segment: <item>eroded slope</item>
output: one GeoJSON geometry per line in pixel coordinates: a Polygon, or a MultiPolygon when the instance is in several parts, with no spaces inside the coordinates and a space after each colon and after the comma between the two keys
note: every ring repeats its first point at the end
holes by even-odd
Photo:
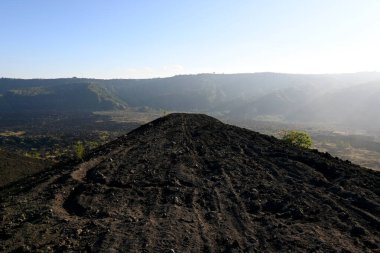
{"type": "Polygon", "coordinates": [[[1,214],[0,239],[1,251],[33,251],[132,252],[194,252],[374,252],[379,250],[380,210],[380,177],[378,172],[370,171],[321,153],[291,147],[274,138],[225,124],[205,115],[173,114],[143,126],[95,151],[81,164],[66,164],[7,188],[1,192],[1,214]]]}

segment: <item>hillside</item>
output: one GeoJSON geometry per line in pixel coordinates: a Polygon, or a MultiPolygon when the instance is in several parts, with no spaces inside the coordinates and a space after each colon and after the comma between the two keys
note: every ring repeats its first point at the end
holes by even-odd
{"type": "Polygon", "coordinates": [[[378,108],[380,108],[380,100],[378,99],[380,95],[380,81],[353,86],[329,93],[312,101],[305,107],[298,108],[296,113],[291,116],[291,120],[295,120],[304,122],[308,122],[322,124],[331,123],[342,126],[349,126],[353,129],[367,129],[373,132],[380,132],[380,120],[378,108]]]}
{"type": "Polygon", "coordinates": [[[12,182],[14,182],[23,178],[37,173],[44,170],[49,166],[49,162],[27,157],[22,156],[14,154],[0,150],[0,188],[12,182]]]}
{"type": "Polygon", "coordinates": [[[184,75],[167,78],[141,79],[114,79],[110,80],[77,78],[57,79],[32,79],[28,80],[0,78],[0,114],[9,113],[83,112],[110,111],[129,109],[158,111],[195,112],[210,113],[236,120],[258,120],[293,123],[301,123],[326,126],[333,128],[349,128],[353,130],[364,131],[380,135],[380,123],[377,116],[378,100],[380,81],[380,73],[374,72],[367,73],[312,75],[269,73],[237,74],[210,74],[184,75]]]}
{"type": "Polygon", "coordinates": [[[62,252],[71,251],[94,252],[375,252],[379,250],[380,212],[380,174],[316,151],[299,149],[288,145],[272,137],[226,124],[205,115],[189,114],[171,114],[143,126],[95,150],[82,163],[74,162],[62,164],[53,169],[3,189],[0,193],[0,211],[2,218],[0,225],[0,252],[62,252]]]}
{"type": "Polygon", "coordinates": [[[51,112],[89,112],[101,110],[113,110],[126,108],[127,105],[115,95],[109,92],[100,86],[92,83],[88,80],[79,81],[75,79],[20,80],[14,79],[0,79],[0,113],[21,113],[28,112],[32,113],[51,112]]]}

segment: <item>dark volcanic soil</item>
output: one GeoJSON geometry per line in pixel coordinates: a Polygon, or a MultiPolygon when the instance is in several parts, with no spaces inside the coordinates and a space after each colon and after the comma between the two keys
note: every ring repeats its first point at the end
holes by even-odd
{"type": "Polygon", "coordinates": [[[96,150],[82,163],[61,165],[53,169],[3,189],[0,193],[1,202],[0,251],[9,252],[68,252],[72,251],[93,252],[311,252],[379,252],[380,210],[380,174],[334,158],[327,154],[292,147],[274,138],[222,123],[206,115],[172,114],[144,126],[96,150]]]}
{"type": "Polygon", "coordinates": [[[39,172],[47,168],[50,164],[50,162],[38,159],[32,158],[27,157],[11,153],[0,150],[0,189],[5,185],[14,182],[23,178],[39,172]]]}

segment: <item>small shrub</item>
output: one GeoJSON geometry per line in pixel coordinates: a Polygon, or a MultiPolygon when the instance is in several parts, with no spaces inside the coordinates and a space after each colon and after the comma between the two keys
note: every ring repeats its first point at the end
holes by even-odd
{"type": "Polygon", "coordinates": [[[78,141],[75,145],[75,153],[77,157],[78,158],[82,160],[83,160],[84,157],[86,152],[84,144],[80,141],[78,141]]]}
{"type": "Polygon", "coordinates": [[[306,132],[293,130],[291,131],[286,132],[282,139],[287,142],[296,146],[304,148],[311,148],[311,147],[313,144],[313,142],[311,138],[306,132]]]}

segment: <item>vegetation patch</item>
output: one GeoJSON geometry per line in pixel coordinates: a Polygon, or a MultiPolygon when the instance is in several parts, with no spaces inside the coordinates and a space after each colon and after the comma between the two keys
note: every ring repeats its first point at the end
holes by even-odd
{"type": "Polygon", "coordinates": [[[313,142],[311,138],[306,132],[302,131],[299,131],[294,130],[286,132],[282,139],[286,142],[302,148],[311,148],[311,147],[313,144],[313,142]]]}
{"type": "Polygon", "coordinates": [[[0,132],[0,136],[6,137],[13,136],[21,136],[25,134],[25,131],[3,131],[5,132],[0,132]]]}
{"type": "Polygon", "coordinates": [[[44,95],[48,95],[52,93],[51,91],[46,88],[42,87],[28,87],[30,88],[16,89],[10,90],[10,92],[16,95],[23,96],[33,96],[44,95]]]}

